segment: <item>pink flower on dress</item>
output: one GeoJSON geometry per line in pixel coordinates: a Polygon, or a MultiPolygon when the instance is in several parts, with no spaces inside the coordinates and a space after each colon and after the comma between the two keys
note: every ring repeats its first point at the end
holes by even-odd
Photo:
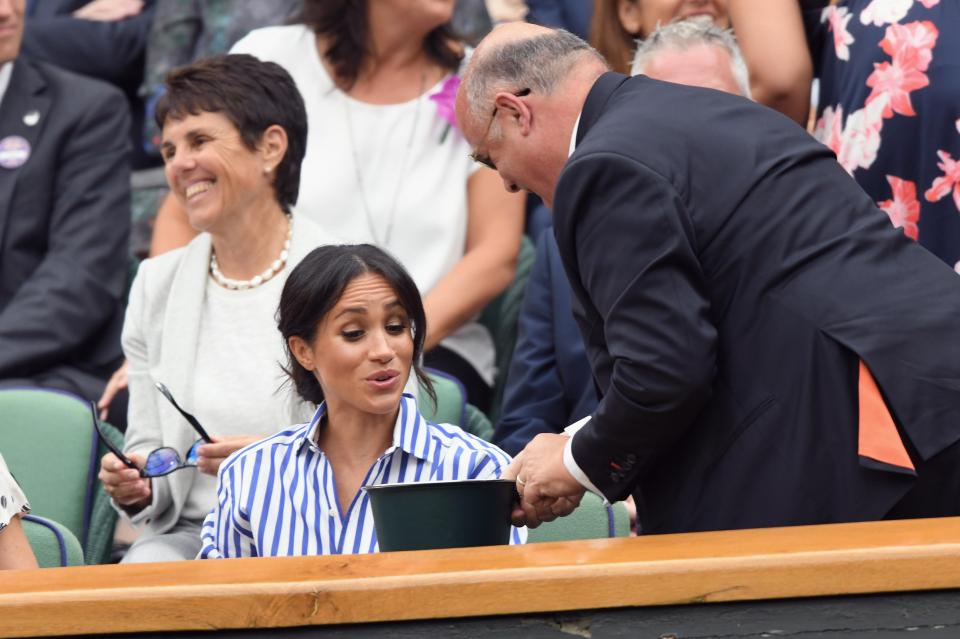
{"type": "Polygon", "coordinates": [[[837,152],[838,160],[845,170],[851,174],[858,168],[869,169],[876,159],[881,141],[881,132],[883,124],[882,114],[887,107],[886,96],[882,96],[863,107],[855,111],[848,116],[841,135],[840,147],[837,152]]]}
{"type": "Polygon", "coordinates": [[[868,105],[882,95],[887,97],[886,103],[881,117],[890,118],[895,113],[908,116],[914,116],[915,112],[910,99],[910,92],[929,85],[929,79],[924,73],[914,68],[906,68],[899,65],[895,59],[893,64],[886,62],[874,64],[874,72],[868,77],[866,84],[873,89],[866,101],[868,105]]]}
{"type": "Polygon", "coordinates": [[[939,4],[940,0],[920,0],[921,3],[925,8],[929,9],[938,4],[939,4]]]}
{"type": "Polygon", "coordinates": [[[452,126],[456,126],[455,101],[457,92],[461,79],[459,75],[454,74],[447,78],[439,90],[432,94],[428,98],[436,104],[437,113],[452,126]]]}
{"type": "Polygon", "coordinates": [[[940,150],[936,153],[942,161],[936,165],[943,171],[944,175],[935,179],[930,187],[924,194],[925,199],[930,202],[937,202],[952,191],[956,208],[960,211],[960,161],[953,159],[950,153],[944,150],[940,150]]]}
{"type": "Polygon", "coordinates": [[[920,213],[920,204],[917,198],[916,184],[912,181],[905,180],[887,174],[886,178],[891,187],[893,199],[878,202],[878,207],[886,213],[896,228],[902,228],[905,235],[916,241],[918,237],[918,224],[920,213]]]}
{"type": "Polygon", "coordinates": [[[864,8],[860,15],[860,22],[865,25],[873,24],[875,26],[898,22],[906,16],[913,4],[913,0],[872,0],[868,6],[864,8]]]}
{"type": "Polygon", "coordinates": [[[855,40],[848,30],[847,25],[853,16],[848,11],[846,7],[827,6],[823,11],[821,15],[821,22],[829,22],[829,29],[833,32],[834,44],[837,57],[842,60],[849,61],[849,47],[855,40]]]}
{"type": "Polygon", "coordinates": [[[843,105],[837,105],[836,109],[829,106],[825,108],[820,119],[816,123],[813,134],[816,139],[829,148],[837,155],[841,147],[842,137],[843,105]]]}
{"type": "Polygon", "coordinates": [[[890,25],[886,30],[884,39],[880,43],[880,47],[893,58],[893,63],[903,69],[913,69],[926,72],[932,59],[932,51],[936,44],[939,32],[935,25],[929,21],[915,21],[905,25],[897,24],[890,25]]]}

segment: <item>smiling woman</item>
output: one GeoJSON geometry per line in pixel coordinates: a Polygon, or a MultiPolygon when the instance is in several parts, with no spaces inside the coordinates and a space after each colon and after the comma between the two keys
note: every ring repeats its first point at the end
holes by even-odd
{"type": "Polygon", "coordinates": [[[307,127],[303,101],[290,76],[280,67],[242,54],[208,59],[170,73],[156,111],[168,184],[199,235],[187,247],[143,262],[133,284],[123,334],[123,347],[129,363],[130,409],[125,454],[142,468],[147,453],[166,446],[184,456],[197,436],[186,420],[168,403],[159,399],[155,386],[158,381],[202,424],[214,441],[198,446],[196,467],[148,479],[109,453],[102,459],[100,477],[120,512],[146,529],[124,558],[124,562],[165,561],[195,557],[200,548],[200,522],[215,504],[215,475],[222,461],[233,452],[311,414],[315,407],[303,404],[282,383],[283,348],[273,317],[289,269],[311,249],[331,239],[305,219],[291,220],[289,213],[297,198],[307,127]]]}
{"type": "MultiPolygon", "coordinates": [[[[431,424],[420,415],[415,398],[402,392],[412,370],[431,396],[433,387],[419,366],[426,332],[425,311],[415,282],[393,258],[372,245],[323,246],[312,251],[291,273],[281,295],[278,324],[288,348],[288,374],[302,399],[320,405],[311,420],[243,449],[220,468],[217,505],[203,523],[203,558],[375,553],[379,547],[368,495],[360,488],[380,484],[498,478],[511,459],[498,448],[454,426],[431,424]]],[[[512,543],[521,543],[526,534],[514,528],[512,543]]]]}

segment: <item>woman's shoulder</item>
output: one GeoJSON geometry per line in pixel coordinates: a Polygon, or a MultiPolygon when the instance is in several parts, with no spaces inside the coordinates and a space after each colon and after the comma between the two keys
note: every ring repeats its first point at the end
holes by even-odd
{"type": "Polygon", "coordinates": [[[314,34],[308,26],[303,24],[265,27],[253,30],[233,45],[229,52],[233,54],[244,53],[254,55],[262,60],[279,62],[288,55],[299,51],[307,44],[312,45],[314,41],[314,34]]]}
{"type": "Polygon", "coordinates": [[[168,292],[175,278],[181,269],[193,267],[205,274],[209,259],[210,237],[206,234],[201,234],[194,238],[186,245],[159,255],[145,259],[138,266],[133,287],[137,289],[141,289],[143,294],[149,297],[168,292]]]}

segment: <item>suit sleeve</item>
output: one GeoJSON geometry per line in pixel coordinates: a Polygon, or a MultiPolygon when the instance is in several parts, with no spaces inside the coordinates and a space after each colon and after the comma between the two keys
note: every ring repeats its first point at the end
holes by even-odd
{"type": "Polygon", "coordinates": [[[77,118],[73,125],[63,132],[58,155],[50,165],[56,176],[52,181],[54,191],[46,255],[39,265],[0,312],[0,377],[20,377],[33,375],[63,361],[65,356],[86,343],[112,319],[125,292],[130,221],[130,196],[127,135],[117,133],[129,131],[129,117],[126,102],[118,91],[104,87],[97,89],[97,99],[77,100],[77,118]]]}
{"type": "Polygon", "coordinates": [[[96,21],[75,18],[70,14],[47,17],[32,17],[25,21],[23,41],[23,53],[35,59],[44,61],[74,72],[115,84],[121,84],[139,74],[155,7],[152,1],[148,1],[142,11],[137,15],[121,21],[96,21]]]}
{"type": "Polygon", "coordinates": [[[590,422],[573,437],[573,459],[609,501],[624,499],[645,471],[655,466],[691,425],[708,397],[715,370],[716,330],[710,319],[704,279],[696,253],[692,222],[679,194],[667,180],[635,161],[615,154],[599,153],[573,160],[561,176],[555,200],[564,210],[564,246],[574,245],[576,269],[587,298],[584,305],[594,307],[601,319],[583,334],[591,361],[602,359],[613,362],[608,385],[590,422]]]}
{"type": "MultiPolygon", "coordinates": [[[[552,232],[547,231],[541,234],[537,244],[537,255],[531,271],[518,324],[518,337],[506,384],[502,417],[494,435],[493,442],[515,457],[538,433],[561,433],[570,419],[568,403],[558,368],[552,311],[552,286],[547,242],[553,242],[552,232]]],[[[565,281],[558,284],[567,286],[565,281]]]]}

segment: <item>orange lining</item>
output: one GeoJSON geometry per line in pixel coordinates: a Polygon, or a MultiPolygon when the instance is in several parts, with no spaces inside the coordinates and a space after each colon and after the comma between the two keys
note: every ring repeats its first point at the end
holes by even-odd
{"type": "Polygon", "coordinates": [[[859,434],[858,451],[860,455],[887,464],[916,471],[874,378],[861,359],[859,367],[859,434]]]}

